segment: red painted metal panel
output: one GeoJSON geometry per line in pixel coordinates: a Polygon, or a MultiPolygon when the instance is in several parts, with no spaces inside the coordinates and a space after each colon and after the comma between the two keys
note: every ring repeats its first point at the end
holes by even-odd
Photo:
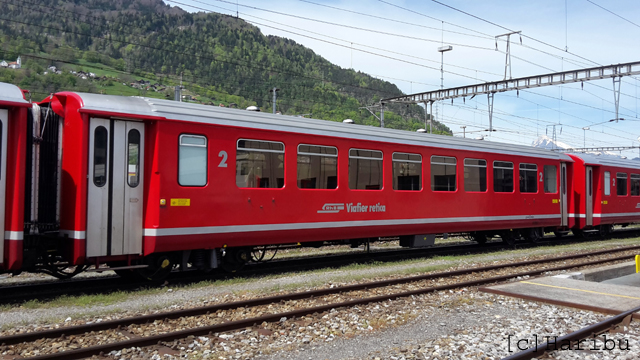
{"type": "MultiPolygon", "coordinates": [[[[82,99],[75,93],[61,93],[55,95],[51,101],[53,110],[62,117],[64,122],[62,140],[63,156],[61,164],[62,170],[61,178],[60,223],[60,230],[81,233],[86,231],[88,157],[88,116],[77,111],[82,107],[82,99]]],[[[70,254],[70,261],[74,264],[83,263],[85,256],[85,239],[70,239],[66,244],[65,251],[70,254]]]]}
{"type": "MultiPolygon", "coordinates": [[[[27,137],[27,113],[28,109],[25,107],[12,108],[9,112],[7,135],[6,180],[5,207],[5,227],[4,231],[9,231],[15,233],[22,233],[24,229],[24,208],[25,164],[27,137]]],[[[5,240],[4,267],[7,270],[18,270],[22,265],[22,240],[5,240]]]]}
{"type": "Polygon", "coordinates": [[[145,229],[190,228],[226,226],[238,226],[356,221],[376,221],[391,220],[542,215],[557,214],[557,218],[514,221],[506,221],[389,226],[383,227],[367,226],[336,229],[322,227],[305,231],[280,231],[253,233],[232,233],[212,235],[198,235],[179,237],[145,236],[145,254],[157,251],[177,250],[182,247],[195,248],[218,247],[222,245],[237,246],[355,238],[377,236],[493,229],[558,226],[560,222],[559,193],[547,194],[543,192],[543,184],[539,182],[538,193],[524,194],[519,192],[517,178],[519,162],[538,164],[538,172],[542,172],[545,165],[555,165],[559,169],[559,161],[526,157],[412,146],[271,131],[165,121],[159,121],[155,126],[156,134],[149,133],[146,152],[148,156],[154,155],[146,164],[153,164],[147,177],[149,182],[145,218],[145,229]],[[285,146],[285,187],[278,189],[253,189],[237,188],[235,181],[236,142],[241,138],[283,142],[285,146]],[[338,188],[331,190],[298,190],[296,181],[297,147],[299,143],[334,146],[338,148],[338,188]],[[177,181],[178,136],[183,133],[205,135],[208,139],[209,168],[207,185],[203,187],[181,187],[177,181]],[[515,189],[513,193],[494,193],[491,166],[487,171],[487,191],[483,193],[464,192],[464,158],[486,159],[489,165],[495,160],[515,162],[515,189]],[[379,150],[384,152],[384,184],[382,190],[350,190],[348,183],[348,154],[350,148],[379,150]],[[392,186],[391,156],[393,152],[417,153],[422,155],[423,190],[419,191],[393,191],[392,186]],[[453,192],[437,192],[430,189],[430,159],[432,155],[457,157],[457,190],[453,192]],[[384,206],[385,212],[350,212],[345,209],[334,214],[317,212],[327,203],[374,205],[384,206]],[[170,199],[190,199],[190,206],[170,206],[170,199]],[[228,154],[227,168],[219,167],[221,150],[228,154]],[[167,206],[160,206],[160,199],[166,199],[167,206]]]}

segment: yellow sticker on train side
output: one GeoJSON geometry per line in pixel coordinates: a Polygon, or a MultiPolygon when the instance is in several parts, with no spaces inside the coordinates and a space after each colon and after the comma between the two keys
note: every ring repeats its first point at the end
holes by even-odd
{"type": "Polygon", "coordinates": [[[552,203],[554,204],[558,204],[559,203],[559,199],[552,199],[552,203]]]}
{"type": "Polygon", "coordinates": [[[172,199],[174,198],[170,199],[170,205],[173,206],[190,206],[190,199],[172,199]]]}

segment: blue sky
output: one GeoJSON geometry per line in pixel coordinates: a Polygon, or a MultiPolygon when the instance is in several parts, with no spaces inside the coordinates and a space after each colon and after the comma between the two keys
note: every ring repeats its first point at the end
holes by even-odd
{"type": "MultiPolygon", "coordinates": [[[[263,33],[289,38],[312,49],[335,64],[345,68],[352,68],[392,82],[407,94],[439,89],[441,78],[439,45],[453,45],[453,50],[444,54],[444,87],[452,87],[504,79],[506,41],[499,39],[497,52],[495,36],[512,31],[522,31],[522,45],[518,35],[511,36],[512,74],[514,78],[603,65],[640,61],[640,48],[637,40],[640,36],[640,1],[575,0],[557,1],[440,1],[474,16],[464,14],[434,1],[370,0],[343,1],[303,0],[264,1],[250,0],[181,0],[177,2],[165,0],[167,4],[195,12],[204,10],[238,15],[259,27],[263,33]]],[[[483,95],[464,102],[460,99],[437,105],[437,118],[451,128],[457,136],[462,136],[461,126],[466,126],[467,136],[486,135],[486,140],[528,145],[556,125],[557,140],[574,147],[591,146],[640,146],[640,120],[638,103],[640,76],[622,78],[619,116],[626,120],[615,123],[606,121],[615,118],[613,83],[610,78],[582,84],[570,84],[495,95],[493,126],[497,131],[489,135],[484,129],[488,129],[487,98],[483,95]]],[[[621,152],[627,157],[637,157],[640,152],[636,149],[621,152]]]]}

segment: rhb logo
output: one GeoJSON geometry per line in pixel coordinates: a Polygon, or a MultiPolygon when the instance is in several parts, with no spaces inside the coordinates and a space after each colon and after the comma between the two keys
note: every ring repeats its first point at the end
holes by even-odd
{"type": "Polygon", "coordinates": [[[322,209],[317,211],[317,213],[338,213],[343,210],[345,209],[345,207],[343,203],[335,204],[337,203],[327,203],[323,205],[322,209]]]}

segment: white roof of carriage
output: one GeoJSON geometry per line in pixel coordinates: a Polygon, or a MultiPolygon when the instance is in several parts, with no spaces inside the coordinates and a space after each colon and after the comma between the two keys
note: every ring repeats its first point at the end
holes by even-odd
{"type": "Polygon", "coordinates": [[[585,165],[596,166],[605,166],[620,167],[632,169],[640,170],[640,161],[620,158],[610,155],[599,155],[579,153],[580,154],[571,154],[581,159],[585,162],[585,165]]]}
{"type": "Polygon", "coordinates": [[[30,103],[26,100],[25,100],[21,89],[15,85],[11,84],[5,83],[0,82],[0,101],[4,102],[15,103],[16,105],[20,105],[24,106],[30,103]]]}
{"type": "Polygon", "coordinates": [[[77,93],[83,100],[83,111],[94,111],[117,114],[121,117],[125,114],[159,117],[174,120],[194,122],[198,123],[242,127],[335,137],[415,145],[442,148],[536,157],[573,161],[570,157],[564,154],[534,147],[484,141],[383,128],[304,118],[206,105],[149,98],[77,93]]]}

